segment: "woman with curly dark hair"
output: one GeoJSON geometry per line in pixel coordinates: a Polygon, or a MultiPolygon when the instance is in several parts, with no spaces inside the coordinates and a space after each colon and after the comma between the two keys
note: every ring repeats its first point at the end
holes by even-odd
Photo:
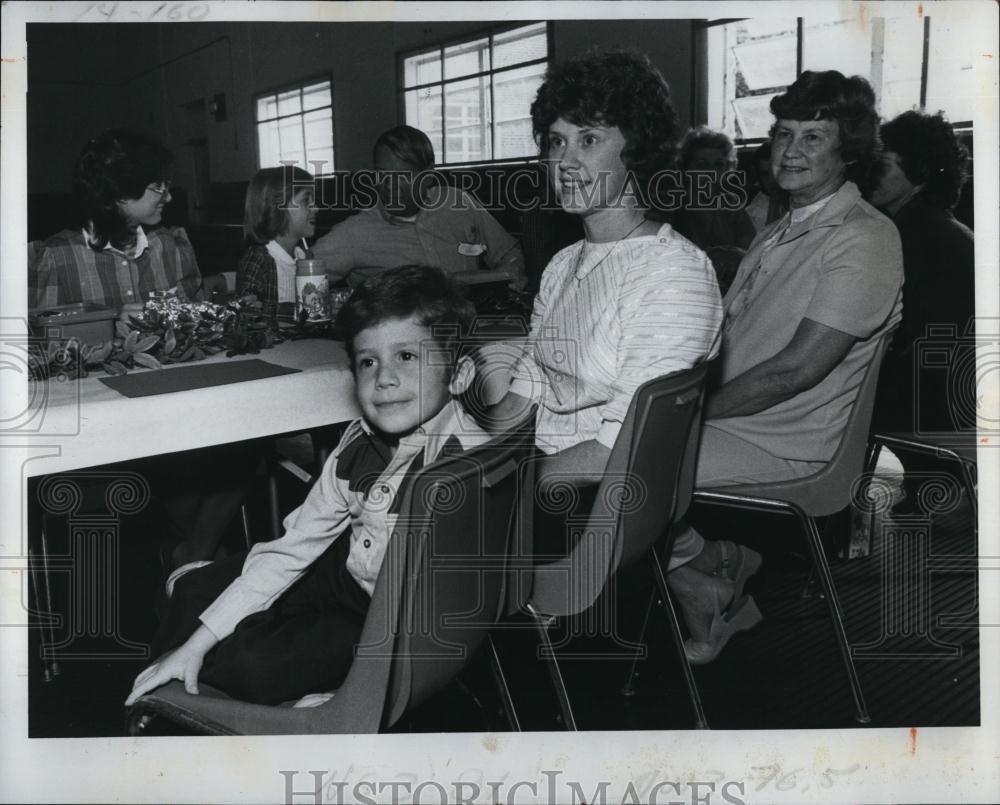
{"type": "MultiPolygon", "coordinates": [[[[975,264],[973,231],[957,220],[952,213],[967,178],[968,152],[944,117],[909,110],[880,128],[885,149],[881,172],[871,193],[871,201],[891,216],[900,233],[904,257],[903,320],[882,370],[875,424],[881,429],[897,431],[948,432],[975,426],[975,371],[958,371],[963,362],[974,363],[974,353],[953,356],[951,375],[936,369],[915,377],[915,348],[931,324],[949,328],[951,346],[960,351],[974,316],[975,264]]],[[[907,471],[906,498],[894,511],[899,513],[913,509],[916,503],[914,471],[926,468],[918,456],[899,455],[907,471]]]]}
{"type": "Polygon", "coordinates": [[[184,298],[201,299],[202,280],[191,244],[182,228],[159,228],[165,205],[171,200],[168,172],[172,154],[154,138],[124,129],[114,129],[101,134],[85,146],[74,168],[73,188],[80,212],[80,228],[58,233],[44,243],[30,271],[30,307],[82,302],[89,302],[111,306],[136,305],[146,302],[149,292],[175,289],[184,298]]]}
{"type": "MultiPolygon", "coordinates": [[[[532,316],[530,338],[516,367],[509,392],[490,414],[497,425],[514,421],[536,400],[536,444],[545,455],[539,468],[538,484],[542,495],[556,484],[570,482],[581,488],[580,507],[589,507],[595,484],[599,482],[635,391],[644,381],[697,365],[717,354],[722,308],[714,271],[705,254],[667,225],[647,218],[648,203],[655,176],[674,163],[676,119],[666,82],[643,55],[614,50],[551,66],[531,108],[534,132],[561,208],[581,219],[585,238],[557,253],[543,273],[532,316]]],[[[706,608],[712,608],[717,587],[727,601],[738,597],[737,582],[728,574],[753,562],[734,562],[718,577],[711,575],[723,566],[722,555],[748,556],[735,548],[710,550],[700,538],[677,546],[670,567],[693,563],[705,586],[706,608]]],[[[553,518],[541,512],[534,526],[535,547],[540,553],[565,554],[565,512],[553,518]]],[[[697,640],[708,640],[708,620],[693,618],[692,633],[697,640]]]]}
{"type": "Polygon", "coordinates": [[[534,133],[558,202],[565,211],[580,218],[585,238],[557,253],[543,273],[532,316],[532,332],[506,402],[540,399],[537,428],[540,449],[552,456],[546,466],[552,473],[570,470],[599,480],[634,391],[645,380],[694,365],[715,353],[721,314],[721,303],[711,266],[704,254],[668,227],[646,218],[648,189],[655,174],[674,163],[676,120],[667,83],[643,55],[611,50],[551,66],[531,108],[534,133]]]}

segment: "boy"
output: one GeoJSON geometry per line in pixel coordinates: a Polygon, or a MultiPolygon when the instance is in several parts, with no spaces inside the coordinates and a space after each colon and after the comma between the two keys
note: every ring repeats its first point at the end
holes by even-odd
{"type": "Polygon", "coordinates": [[[470,357],[460,355],[460,336],[468,333],[475,310],[439,269],[407,265],[362,282],[338,315],[337,324],[350,357],[362,419],[352,422],[302,506],[286,517],[284,537],[255,545],[247,555],[193,570],[177,580],[167,616],[153,648],[159,659],[138,676],[125,705],[172,679],[181,679],[189,693],[197,693],[199,679],[241,700],[271,705],[339,687],[348,672],[404,491],[414,472],[442,455],[467,450],[490,439],[454,398],[467,391],[476,372],[470,357]]]}

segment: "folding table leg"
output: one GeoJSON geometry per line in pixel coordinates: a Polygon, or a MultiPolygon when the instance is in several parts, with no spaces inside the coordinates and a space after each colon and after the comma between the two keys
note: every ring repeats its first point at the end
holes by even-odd
{"type": "MultiPolygon", "coordinates": [[[[37,484],[32,482],[28,490],[29,524],[28,547],[28,560],[29,576],[34,593],[33,610],[29,610],[29,614],[37,618],[43,636],[41,641],[43,645],[56,645],[55,624],[61,620],[55,613],[52,597],[52,566],[49,549],[45,517],[37,498],[37,484]]],[[[42,651],[42,674],[44,682],[51,682],[61,671],[57,658],[49,657],[42,651]]]]}

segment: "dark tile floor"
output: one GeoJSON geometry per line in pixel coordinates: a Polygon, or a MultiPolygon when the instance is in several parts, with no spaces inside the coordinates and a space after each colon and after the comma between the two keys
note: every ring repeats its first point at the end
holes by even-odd
{"type": "MultiPolygon", "coordinates": [[[[845,612],[849,638],[856,649],[867,643],[867,656],[856,659],[874,727],[978,725],[979,721],[979,663],[976,612],[975,544],[970,508],[965,500],[957,509],[934,520],[928,554],[921,560],[884,553],[893,540],[876,536],[870,557],[834,562],[833,573],[845,612]],[[929,587],[915,584],[926,570],[929,587]],[[891,572],[883,584],[883,563],[891,572]]],[[[750,587],[765,617],[755,630],[735,636],[718,662],[695,670],[710,726],[725,729],[835,728],[855,726],[849,690],[822,598],[802,598],[807,568],[794,529],[781,519],[745,516],[738,522],[741,538],[764,554],[765,567],[750,587]]],[[[125,733],[124,699],[134,678],[149,660],[128,646],[148,644],[157,624],[152,605],[161,579],[156,551],[159,520],[152,509],[121,522],[120,585],[116,640],[107,637],[77,638],[57,651],[85,655],[58,659],[60,673],[45,682],[39,655],[44,632],[29,629],[29,728],[31,737],[117,736],[125,733]]],[[[630,665],[628,643],[635,642],[652,583],[646,569],[634,566],[620,578],[616,614],[619,643],[605,638],[575,638],[567,649],[581,658],[561,660],[580,729],[690,729],[694,723],[674,648],[669,641],[662,609],[654,610],[648,636],[648,657],[639,663],[632,696],[621,694],[630,665]]],[[[406,716],[396,731],[487,731],[508,729],[485,657],[476,657],[459,681],[406,716]]],[[[533,632],[527,629],[504,633],[498,641],[525,730],[559,729],[556,701],[550,693],[544,669],[535,661],[533,632]]],[[[709,538],[732,535],[734,524],[694,513],[709,538]]],[[[57,575],[53,584],[54,610],[65,612],[70,593],[67,576],[57,575]]],[[[258,533],[264,531],[263,495],[252,496],[251,521],[258,533]]],[[[291,485],[282,489],[283,506],[292,506],[303,490],[291,485]]],[[[234,550],[240,548],[241,531],[234,527],[228,541],[234,550]]],[[[60,550],[59,528],[51,527],[53,550],[60,550]]],[[[68,622],[56,630],[57,641],[70,633],[68,622]]]]}

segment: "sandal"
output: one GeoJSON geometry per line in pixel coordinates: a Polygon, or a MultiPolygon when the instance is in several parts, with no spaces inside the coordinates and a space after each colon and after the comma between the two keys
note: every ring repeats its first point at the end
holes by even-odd
{"type": "Polygon", "coordinates": [[[711,622],[708,641],[696,641],[690,638],[685,641],[684,650],[688,662],[693,665],[707,664],[715,660],[735,633],[751,629],[762,621],[762,616],[752,596],[743,596],[729,605],[721,614],[717,610],[711,622]]]}
{"type": "MultiPolygon", "coordinates": [[[[760,554],[744,546],[720,540],[719,545],[722,558],[714,574],[730,580],[734,583],[733,604],[743,597],[744,586],[748,579],[758,571],[762,563],[762,558],[760,554]],[[730,544],[733,548],[733,556],[730,552],[730,544]]],[[[732,602],[727,610],[733,606],[732,602]]]]}

